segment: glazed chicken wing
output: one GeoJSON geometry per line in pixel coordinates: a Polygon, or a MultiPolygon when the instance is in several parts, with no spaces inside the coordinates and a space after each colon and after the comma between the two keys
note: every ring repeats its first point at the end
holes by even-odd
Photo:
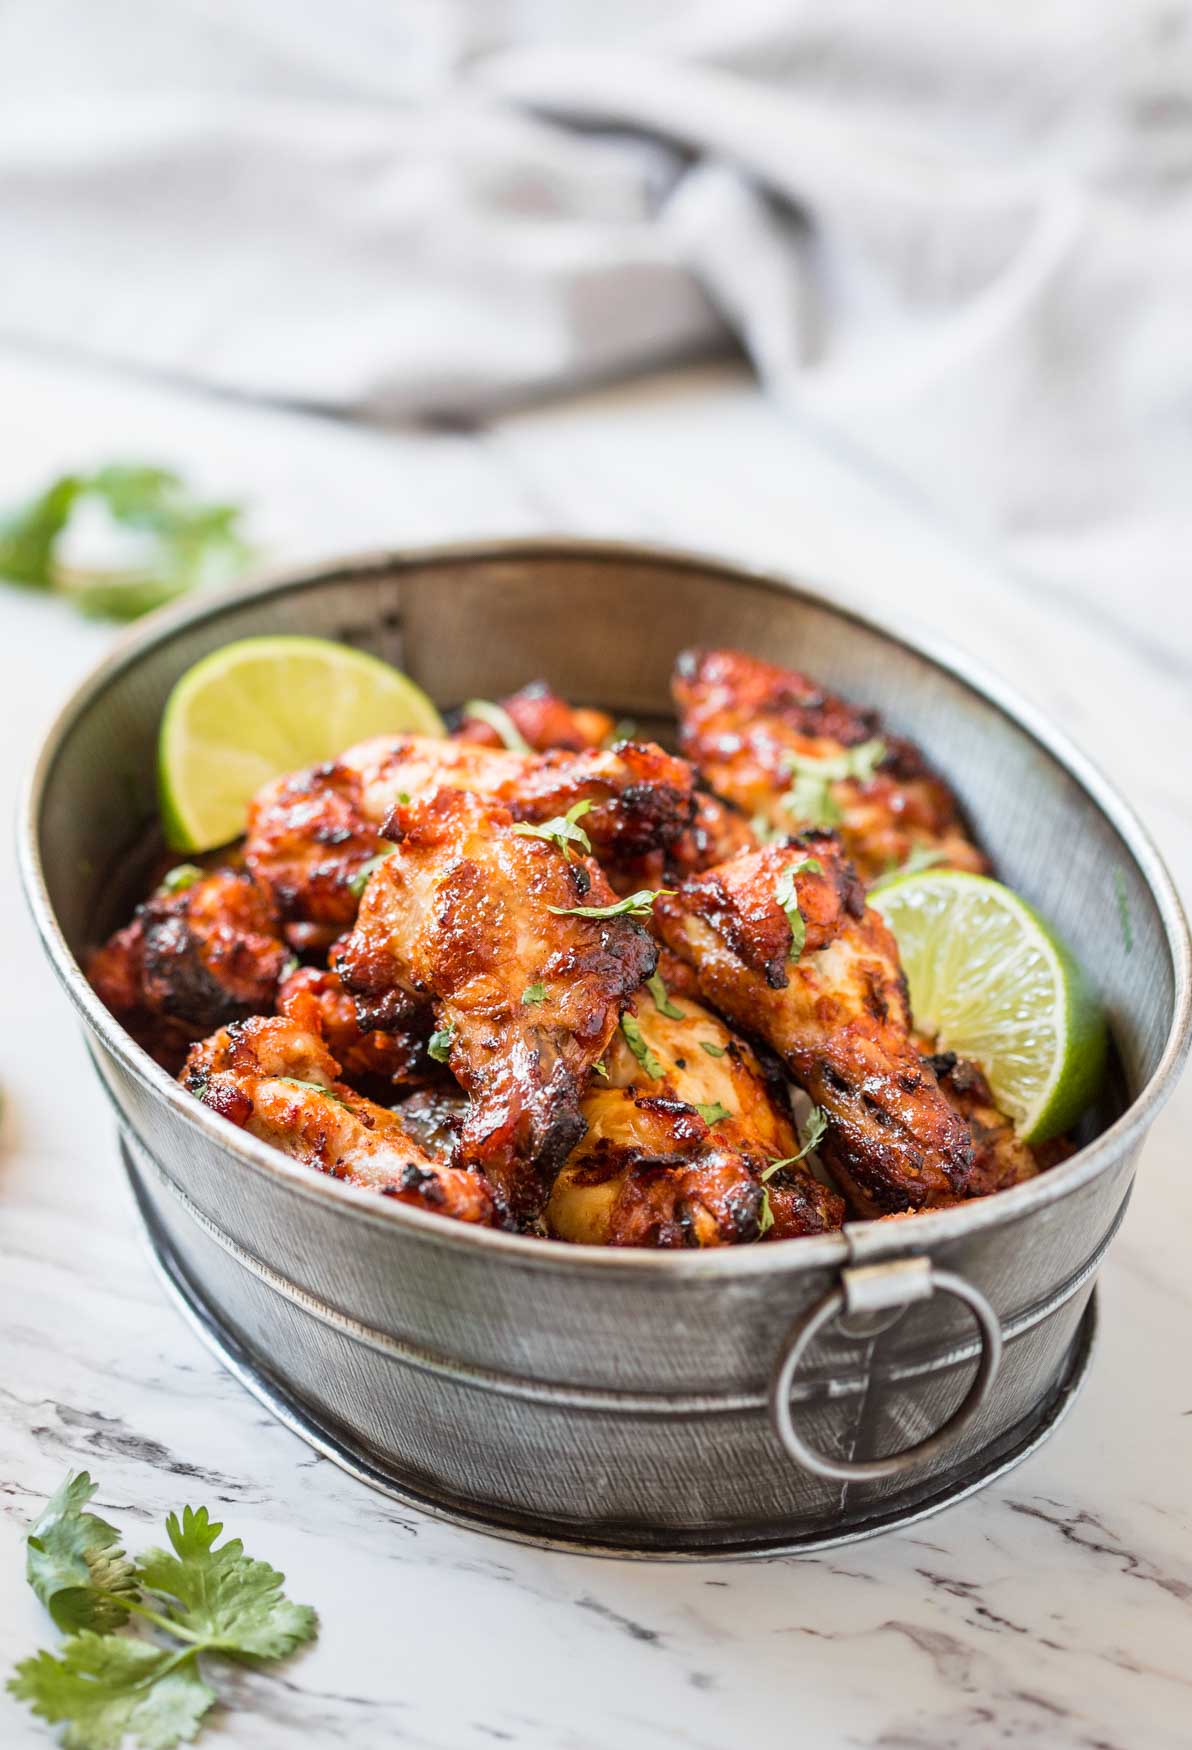
{"type": "Polygon", "coordinates": [[[820,1154],[858,1207],[871,1214],[931,1205],[963,1195],[972,1166],[972,1145],[967,1126],[944,1098],[930,1064],[922,1060],[911,1037],[905,982],[893,938],[878,914],[860,904],[854,876],[832,840],[821,835],[737,857],[730,864],[684,883],[675,895],[658,899],[654,921],[668,947],[694,967],[704,999],[772,1047],[829,1121],[820,1154]],[[806,938],[793,959],[792,915],[806,938]]]}
{"type": "MultiPolygon", "coordinates": [[[[576,752],[609,744],[613,738],[616,726],[613,717],[602,711],[571,706],[551,689],[545,681],[539,680],[500,700],[499,705],[512,723],[516,731],[532,750],[562,749],[576,752]]],[[[465,706],[454,738],[497,749],[505,745],[498,731],[485,718],[469,713],[465,706]]]]}
{"type": "Polygon", "coordinates": [[[621,743],[616,749],[524,754],[458,741],[409,736],[379,738],[348,750],[336,763],[289,776],[264,787],[251,804],[245,853],[249,868],[272,890],[285,917],[343,928],[351,924],[356,911],[360,869],[383,848],[385,819],[403,797],[418,798],[444,786],[495,798],[519,821],[538,824],[564,815],[579,802],[590,802],[581,824],[597,856],[615,861],[639,858],[678,839],[691,821],[693,777],[690,767],[652,744],[621,743]]]}
{"type": "Polygon", "coordinates": [[[660,1247],[728,1244],[826,1231],[841,1224],[844,1200],[816,1181],[801,1161],[774,1172],[772,1163],[792,1157],[798,1146],[783,1080],[714,1014],[684,990],[683,969],[664,953],[649,992],[639,992],[604,1057],[605,1080],[594,1080],[581,1109],[590,1129],[557,1178],[547,1210],[547,1224],[558,1237],[590,1243],[660,1247]]]}
{"type": "Polygon", "coordinates": [[[179,1081],[206,1105],[251,1135],[331,1177],[457,1220],[492,1227],[499,1218],[499,1205],[480,1174],[442,1165],[415,1143],[394,1113],[354,1092],[340,1080],[340,1068],[321,1039],[285,1017],[260,1016],[225,1028],[192,1049],[179,1081]]]}
{"type": "Polygon", "coordinates": [[[180,1079],[187,1088],[214,1111],[297,1160],[341,1180],[415,1206],[461,1220],[491,1226],[498,1222],[501,1208],[480,1174],[442,1164],[413,1140],[394,1113],[357,1094],[339,1080],[339,1067],[320,1037],[287,1018],[258,1017],[223,1029],[192,1048],[180,1079]]]}
{"type": "Polygon", "coordinates": [[[345,990],[338,974],[334,970],[305,967],[293,971],[283,982],[277,994],[277,1011],[295,1022],[303,1031],[320,1035],[340,1067],[340,1074],[351,1083],[403,1085],[423,1082],[435,1067],[425,1052],[429,1026],[413,1024],[406,1030],[380,1031],[360,1028],[354,996],[345,990]]]}
{"type": "Polygon", "coordinates": [[[808,827],[838,827],[844,845],[866,884],[904,863],[912,853],[930,852],[952,867],[979,872],[987,868],[986,859],[972,843],[953,795],[912,742],[886,733],[876,712],[858,710],[801,675],[731,650],[684,652],[677,663],[672,687],[680,714],[682,749],[714,791],[780,833],[808,827]]]}
{"type": "Polygon", "coordinates": [[[219,1026],[273,1006],[275,988],[293,958],[281,937],[281,921],[268,892],[244,872],[222,869],[209,873],[183,870],[167,880],[137,910],[132,920],[89,958],[88,977],[101,998],[123,1025],[167,1068],[176,1072],[189,1044],[219,1026]]]}
{"type": "Polygon", "coordinates": [[[1019,1139],[1010,1119],[998,1108],[987,1079],[977,1064],[950,1052],[928,1054],[926,1059],[951,1107],[965,1120],[971,1135],[973,1151],[972,1170],[965,1187],[965,1198],[983,1197],[1033,1177],[1040,1170],[1031,1149],[1019,1139]]]}
{"type": "Polygon", "coordinates": [[[346,987],[356,994],[363,1023],[387,1027],[429,999],[435,1011],[437,1047],[471,1100],[460,1144],[464,1162],[482,1167],[520,1220],[532,1220],[542,1208],[553,1175],[584,1130],[578,1104],[589,1074],[609,1043],[625,999],[653,970],[658,950],[648,934],[624,915],[592,918],[576,915],[575,908],[610,906],[616,899],[592,859],[570,860],[553,842],[519,832],[509,811],[491,799],[448,787],[394,809],[385,831],[398,848],[370,875],[356,924],[336,963],[346,987]]]}

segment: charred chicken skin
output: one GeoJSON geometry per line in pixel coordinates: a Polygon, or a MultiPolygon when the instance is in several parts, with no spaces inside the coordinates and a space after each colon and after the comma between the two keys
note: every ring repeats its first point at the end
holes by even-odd
{"type": "Polygon", "coordinates": [[[552,1177],[584,1130],[578,1104],[590,1073],[611,1039],[624,1001],[653,970],[658,949],[647,933],[625,916],[585,917],[576,908],[607,907],[616,901],[597,864],[589,858],[570,859],[554,842],[523,832],[500,802],[465,791],[445,788],[394,809],[384,831],[397,850],[374,870],[364,891],[357,921],[336,962],[345,986],[356,995],[363,1024],[386,1028],[429,1001],[433,1005],[439,1050],[471,1101],[461,1138],[461,1159],[483,1169],[517,1218],[528,1222],[540,1214],[552,1177]]]}
{"type": "MultiPolygon", "coordinates": [[[[517,732],[532,750],[562,749],[576,752],[611,744],[616,730],[614,719],[603,711],[573,706],[556,694],[545,681],[537,680],[498,702],[517,732]]],[[[453,738],[493,748],[505,746],[496,728],[482,718],[471,714],[464,708],[453,738]]]]}
{"type": "Polygon", "coordinates": [[[652,994],[639,992],[604,1057],[605,1079],[593,1083],[581,1109],[590,1129],[556,1181],[547,1212],[548,1226],[559,1237],[589,1243],[663,1247],[731,1244],[762,1237],[778,1239],[840,1227],[845,1205],[837,1193],[817,1182],[801,1161],[773,1172],[773,1164],[795,1155],[798,1144],[782,1077],[685,988],[682,967],[664,952],[652,994]],[[770,1221],[762,1225],[767,1201],[770,1221]]]}
{"type": "Polygon", "coordinates": [[[612,861],[640,858],[679,839],[692,820],[694,779],[689,766],[652,744],[624,743],[613,749],[528,754],[499,750],[471,742],[405,736],[380,738],[348,750],[338,761],[281,779],[261,790],[250,807],[245,856],[251,870],[271,890],[284,917],[346,929],[355,918],[360,871],[385,846],[384,822],[403,797],[417,798],[446,787],[495,798],[519,821],[541,823],[562,816],[579,803],[591,803],[581,823],[596,856],[612,861]]]}
{"type": "Polygon", "coordinates": [[[880,917],[862,904],[849,863],[827,835],[815,835],[785,846],[771,845],[690,881],[655,904],[655,922],[666,945],[694,968],[704,1000],[774,1049],[829,1122],[819,1153],[857,1208],[871,1214],[931,1206],[963,1195],[972,1169],[973,1146],[968,1127],[943,1096],[931,1065],[920,1057],[911,1035],[905,983],[893,938],[880,917]],[[795,958],[791,916],[796,905],[805,938],[795,958]]]}
{"type": "Polygon", "coordinates": [[[894,937],[865,900],[864,885],[919,852],[966,870],[985,869],[953,797],[913,744],[801,675],[732,651],[685,653],[674,676],[684,759],[648,742],[617,741],[607,713],[574,708],[539,681],[500,702],[525,747],[466,710],[450,740],[389,734],[266,785],[251,803],[242,863],[167,879],[88,964],[94,988],[142,1044],[212,1110],[319,1171],[429,1211],[582,1243],[667,1249],[773,1241],[836,1230],[845,1218],[909,1215],[1008,1188],[1064,1155],[1062,1138],[1037,1154],[1020,1142],[979,1068],[915,1035],[894,937]],[[814,1172],[801,1155],[787,1076],[810,1095],[825,1122],[814,1172]],[[630,917],[616,899],[643,890],[630,917]]]}
{"type": "Polygon", "coordinates": [[[180,1079],[210,1109],[291,1157],[333,1177],[411,1205],[461,1220],[491,1226],[501,1221],[501,1207],[489,1184],[477,1173],[443,1164],[416,1143],[394,1113],[358,1094],[339,1079],[339,1066],[318,1034],[306,1030],[288,1017],[258,1017],[227,1027],[191,1049],[180,1079]]]}
{"type": "Polygon", "coordinates": [[[912,742],[886,733],[876,712],[859,710],[800,674],[731,650],[687,651],[678,659],[672,685],[680,717],[681,748],[713,790],[769,829],[782,833],[818,826],[837,826],[844,846],[866,884],[904,864],[913,853],[930,853],[949,866],[981,873],[988,862],[971,841],[954,797],[912,742]]]}
{"type": "Polygon", "coordinates": [[[165,1067],[176,1073],[189,1044],[220,1026],[271,1008],[277,985],[293,958],[281,935],[281,921],[270,894],[247,873],[224,869],[195,876],[171,891],[168,880],[138,908],[131,923],[115,933],[90,959],[87,975],[108,1008],[165,1067]]]}

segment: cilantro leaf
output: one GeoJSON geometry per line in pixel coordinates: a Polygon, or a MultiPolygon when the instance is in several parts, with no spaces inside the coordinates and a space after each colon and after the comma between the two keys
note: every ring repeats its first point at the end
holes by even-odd
{"type": "Polygon", "coordinates": [[[176,473],[159,467],[138,464],[105,466],[91,475],[67,474],[56,480],[41,494],[0,523],[0,575],[12,582],[67,595],[90,617],[131,619],[203,583],[230,581],[248,562],[252,552],[239,532],[240,508],[233,505],[203,505],[193,499],[176,473]],[[81,569],[62,564],[58,550],[77,510],[87,502],[102,505],[111,523],[131,532],[139,541],[136,562],[114,569],[81,569]]]}
{"type": "Polygon", "coordinates": [[[939,849],[920,844],[913,847],[901,863],[891,860],[878,879],[871,885],[871,890],[875,890],[895,878],[903,875],[925,871],[947,861],[946,853],[939,849]]]}
{"type": "Polygon", "coordinates": [[[315,1635],[318,1620],[312,1607],[292,1603],[281,1591],[285,1577],[267,1563],[245,1556],[241,1539],[231,1539],[214,1548],[223,1524],[211,1521],[206,1508],[188,1508],[167,1518],[166,1527],[173,1553],[152,1549],[141,1559],[136,1573],[145,1590],[168,1596],[174,1603],[167,1621],[171,1630],[195,1641],[203,1649],[244,1657],[276,1658],[285,1656],[315,1635]]]}
{"type": "Polygon", "coordinates": [[[542,982],[535,982],[526,988],[521,999],[523,1005],[537,1006],[543,1004],[546,998],[546,985],[542,982]]]}
{"type": "Polygon", "coordinates": [[[16,1698],[28,1702],[35,1714],[52,1723],[68,1722],[62,1741],[68,1750],[117,1750],[128,1733],[147,1750],[163,1750],[194,1737],[204,1715],[218,1697],[198,1673],[193,1647],[180,1652],[136,1638],[83,1631],[64,1642],[60,1658],[45,1650],[19,1663],[7,1687],[16,1698]]]}
{"type": "Polygon", "coordinates": [[[67,1631],[89,1628],[108,1630],[122,1625],[129,1617],[120,1599],[137,1600],[138,1590],[133,1565],[123,1553],[119,1531],[107,1521],[84,1510],[97,1488],[86,1471],[68,1476],[27,1536],[27,1580],[60,1629],[67,1631]]]}
{"type": "Polygon", "coordinates": [[[627,1013],[621,1017],[621,1030],[631,1051],[647,1075],[652,1079],[660,1079],[664,1073],[662,1064],[650,1048],[643,1035],[639,1023],[634,1015],[627,1013]]]}
{"type": "Polygon", "coordinates": [[[762,1191],[762,1202],[759,1214],[758,1233],[759,1241],[774,1225],[775,1220],[770,1203],[768,1191],[763,1184],[762,1191]]]}
{"type": "Polygon", "coordinates": [[[347,1105],[347,1100],[333,1089],[320,1082],[287,1076],[276,1076],[272,1080],[297,1088],[312,1091],[327,1098],[340,1105],[347,1105]]]}
{"type": "Polygon", "coordinates": [[[782,799],[783,804],[794,816],[810,825],[828,828],[839,825],[844,816],[830,788],[832,783],[849,779],[870,782],[887,751],[883,738],[874,737],[855,746],[843,749],[839,754],[812,755],[789,751],[784,756],[784,765],[795,781],[782,799]]]}
{"type": "Polygon", "coordinates": [[[686,1020],[686,1013],[670,999],[667,987],[661,975],[656,972],[646,981],[646,987],[657,1010],[666,1017],[678,1020],[686,1020]]]}
{"type": "Polygon", "coordinates": [[[641,890],[607,906],[582,906],[566,908],[551,906],[547,910],[557,915],[573,915],[587,918],[604,919],[620,915],[635,917],[646,917],[650,915],[655,900],[663,894],[672,894],[675,890],[661,889],[657,890],[641,890]]]}
{"type": "Polygon", "coordinates": [[[533,751],[517,727],[509,713],[502,707],[490,701],[475,698],[463,705],[463,716],[475,718],[485,723],[495,731],[506,749],[529,754],[533,751]]]}
{"type": "Polygon", "coordinates": [[[204,872],[198,865],[183,862],[169,870],[163,877],[158,886],[158,893],[168,896],[184,891],[203,878],[204,872]]]}
{"type": "Polygon", "coordinates": [[[557,816],[539,824],[523,822],[515,825],[512,830],[516,835],[533,836],[555,844],[564,855],[568,857],[570,843],[578,843],[585,853],[590,855],[592,851],[591,842],[585,830],[576,824],[580,818],[591,810],[595,803],[590,799],[584,799],[577,803],[563,816],[557,816]]]}
{"type": "Polygon", "coordinates": [[[762,1181],[766,1182],[781,1169],[796,1164],[818,1147],[828,1129],[828,1117],[818,1106],[812,1106],[802,1133],[802,1147],[791,1157],[773,1161],[761,1174],[762,1181]]]}
{"type": "Polygon", "coordinates": [[[710,1126],[714,1125],[722,1120],[733,1116],[730,1110],[721,1104],[717,1102],[709,1104],[696,1104],[696,1108],[704,1122],[710,1126]]]}
{"type": "Polygon", "coordinates": [[[606,1081],[609,1080],[609,1072],[603,1060],[599,1060],[593,1066],[594,1072],[606,1081]]]}
{"type": "Polygon", "coordinates": [[[451,1049],[455,1035],[454,1025],[448,1024],[431,1035],[427,1048],[429,1056],[437,1062],[445,1063],[449,1061],[451,1049]]]}
{"type": "Polygon", "coordinates": [[[360,899],[371,875],[378,868],[395,854],[396,847],[390,846],[370,858],[355,871],[348,881],[349,891],[354,898],[360,899]]]}
{"type": "Polygon", "coordinates": [[[699,1041],[700,1048],[711,1057],[718,1058],[723,1057],[726,1053],[727,1048],[710,1041],[699,1041]]]}
{"type": "Polygon", "coordinates": [[[806,939],[806,926],[797,901],[795,879],[801,873],[822,874],[822,865],[817,858],[805,858],[795,865],[783,870],[775,887],[775,899],[785,912],[791,929],[791,945],[788,953],[791,960],[797,959],[801,953],[806,939]]]}

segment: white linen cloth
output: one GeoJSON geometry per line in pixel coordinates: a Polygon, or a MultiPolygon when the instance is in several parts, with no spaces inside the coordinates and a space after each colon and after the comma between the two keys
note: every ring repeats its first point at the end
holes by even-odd
{"type": "Polygon", "coordinates": [[[1187,572],[1192,530],[1192,6],[1160,0],[902,0],[554,3],[507,0],[0,0],[0,333],[234,391],[375,418],[423,415],[469,418],[546,393],[739,343],[774,396],[1040,575],[1095,600],[1129,591],[1141,624],[1187,572]]]}

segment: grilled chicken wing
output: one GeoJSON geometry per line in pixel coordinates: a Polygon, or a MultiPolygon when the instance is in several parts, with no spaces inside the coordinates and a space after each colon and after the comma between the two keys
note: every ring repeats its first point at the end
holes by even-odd
{"type": "MultiPolygon", "coordinates": [[[[577,752],[610,744],[616,728],[613,717],[602,711],[571,706],[551,689],[545,681],[539,680],[527,685],[514,694],[499,701],[500,707],[511,720],[516,730],[532,750],[564,749],[577,752]]],[[[465,708],[453,737],[496,749],[504,745],[498,731],[486,720],[471,714],[465,708]]]]}
{"type": "Polygon", "coordinates": [[[320,1037],[285,1017],[258,1017],[224,1029],[192,1048],[180,1079],[201,1101],[233,1123],[299,1161],[346,1182],[458,1220],[494,1226],[501,1214],[498,1200],[480,1174],[444,1165],[416,1144],[394,1113],[359,1095],[338,1079],[339,1067],[320,1037]]]}
{"type": "Polygon", "coordinates": [[[264,787],[250,806],[245,855],[250,869],[272,890],[285,917],[346,928],[355,917],[359,871],[384,845],[384,822],[403,796],[417,798],[444,787],[491,796],[509,809],[516,820],[538,824],[563,815],[581,801],[593,804],[581,822],[597,856],[615,861],[638,858],[679,838],[691,820],[693,777],[690,767],[652,744],[624,743],[610,750],[521,754],[470,743],[410,736],[378,738],[349,750],[334,764],[291,775],[264,787]]]}
{"type": "Polygon", "coordinates": [[[553,1236],[577,1243],[664,1249],[737,1243],[758,1239],[764,1194],[757,1167],[715,1132],[691,1105],[660,1095],[648,1095],[628,1087],[593,1091],[583,1102],[588,1131],[557,1177],[546,1210],[546,1223],[553,1236]]]}
{"type": "Polygon", "coordinates": [[[338,974],[334,970],[302,967],[287,976],[277,993],[277,1010],[307,1032],[319,1034],[340,1067],[341,1075],[350,1082],[405,1084],[424,1082],[435,1067],[427,1055],[426,1045],[430,1026],[413,1024],[408,1030],[383,1031],[361,1029],[354,997],[345,990],[338,974]]]}
{"type": "Polygon", "coordinates": [[[576,907],[610,905],[615,897],[592,859],[569,860],[555,844],[517,831],[510,811],[488,798],[446,787],[393,810],[385,831],[399,848],[372,873],[361,901],[358,920],[336,963],[345,985],[357,995],[364,1024],[387,1027],[430,998],[450,1068],[472,1100],[460,1144],[464,1162],[483,1167],[518,1218],[529,1221],[539,1214],[553,1175],[584,1130],[578,1103],[592,1067],[607,1047],[626,997],[652,972],[658,952],[650,937],[624,915],[593,919],[571,914],[576,907]]]}
{"type": "Polygon", "coordinates": [[[858,905],[854,876],[830,839],[822,835],[785,846],[771,845],[685,883],[676,894],[657,901],[654,921],[666,945],[694,966],[703,998],[773,1048],[830,1122],[819,1153],[859,1208],[870,1214],[931,1205],[963,1195],[973,1161],[968,1127],[946,1102],[930,1064],[921,1059],[911,1037],[905,983],[893,938],[878,914],[858,905]],[[791,926],[777,896],[784,876],[802,917],[807,940],[797,958],[790,960],[791,926]],[[811,856],[823,872],[805,867],[811,856]]]}
{"type": "Polygon", "coordinates": [[[166,1068],[176,1072],[189,1044],[219,1026],[272,1007],[277,984],[293,958],[281,938],[281,922],[268,891],[244,872],[222,869],[196,876],[172,890],[168,879],[135,913],[133,920],[91,956],[87,971],[92,985],[113,1014],[166,1068]]]}
{"type": "Polygon", "coordinates": [[[983,1197],[1035,1176],[1040,1168],[1030,1148],[1019,1139],[1012,1123],[997,1106],[988,1081],[978,1065],[951,1052],[929,1054],[927,1060],[949,1105],[966,1121],[972,1138],[973,1166],[964,1191],[965,1198],[983,1197]]]}
{"type": "Polygon", "coordinates": [[[672,686],[680,714],[682,749],[714,791],[779,832],[819,826],[838,826],[845,847],[866,883],[904,863],[913,852],[931,852],[950,866],[975,871],[987,869],[987,860],[972,843],[953,795],[911,741],[884,733],[878,714],[858,709],[822,689],[805,676],[730,650],[684,652],[677,663],[672,686]]]}
{"type": "Polygon", "coordinates": [[[545,1214],[555,1236],[586,1243],[659,1247],[726,1244],[793,1237],[839,1227],[845,1205],[836,1192],[818,1183],[801,1162],[773,1173],[773,1162],[793,1157],[798,1145],[782,1077],[688,991],[687,969],[664,951],[658,969],[663,982],[637,994],[603,1060],[606,1080],[593,1082],[581,1108],[590,1130],[559,1173],[545,1214]]]}

